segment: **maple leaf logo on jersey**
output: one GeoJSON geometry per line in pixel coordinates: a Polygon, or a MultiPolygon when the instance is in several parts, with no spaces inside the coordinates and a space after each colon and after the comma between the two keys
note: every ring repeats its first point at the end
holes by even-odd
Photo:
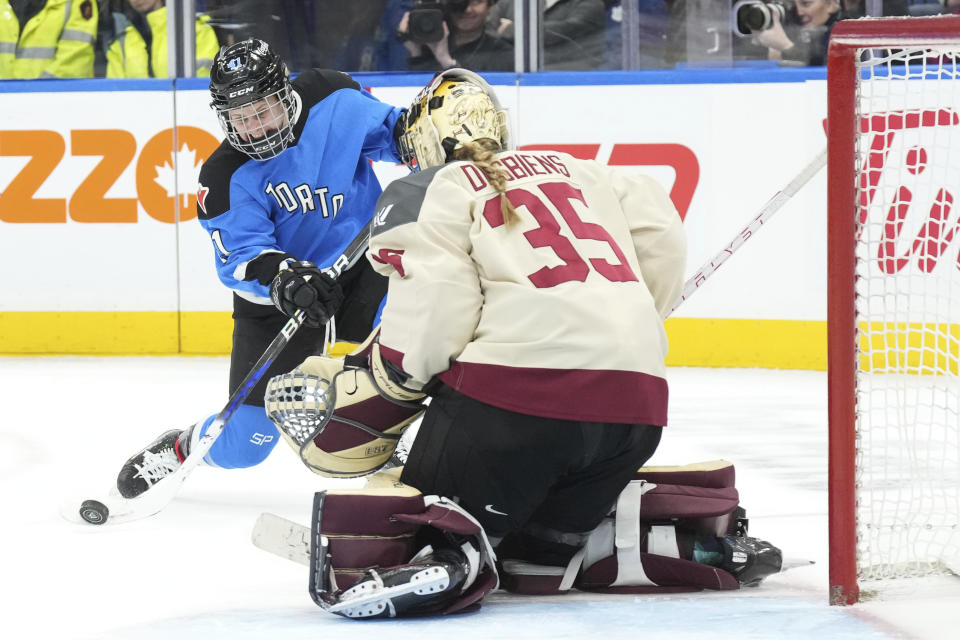
{"type": "Polygon", "coordinates": [[[203,186],[202,184],[198,184],[197,201],[198,205],[205,215],[207,212],[205,204],[206,197],[209,193],[209,187],[203,186]]]}

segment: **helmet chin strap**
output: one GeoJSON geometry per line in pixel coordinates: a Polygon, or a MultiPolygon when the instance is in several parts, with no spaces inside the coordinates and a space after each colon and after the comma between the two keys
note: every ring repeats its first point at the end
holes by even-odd
{"type": "Polygon", "coordinates": [[[445,162],[449,162],[452,158],[456,147],[459,143],[455,138],[447,137],[442,139],[441,143],[441,147],[444,152],[445,162]]]}

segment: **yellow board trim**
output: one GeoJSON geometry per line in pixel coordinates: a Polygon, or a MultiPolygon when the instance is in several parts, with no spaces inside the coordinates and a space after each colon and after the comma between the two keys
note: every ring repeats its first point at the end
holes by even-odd
{"type": "MultiPolygon", "coordinates": [[[[0,355],[202,355],[224,356],[230,353],[232,338],[232,317],[228,312],[18,312],[2,312],[0,316],[0,355]]],[[[809,321],[672,318],[666,324],[670,345],[669,366],[750,367],[826,370],[826,322],[809,321]]]]}
{"type": "MultiPolygon", "coordinates": [[[[230,312],[0,312],[0,355],[196,355],[219,356],[229,355],[232,339],[232,320],[230,312]]],[[[821,321],[672,318],[665,323],[671,349],[667,361],[668,366],[739,367],[826,370],[827,324],[821,321]]],[[[956,376],[960,370],[960,324],[860,323],[861,370],[912,373],[949,373],[956,376]]],[[[350,351],[354,345],[338,343],[333,355],[338,356],[350,351]]]]}
{"type": "Polygon", "coordinates": [[[666,361],[668,366],[724,367],[745,367],[791,369],[827,370],[827,322],[818,321],[671,318],[665,324],[669,342],[669,354],[666,361]]]}
{"type": "Polygon", "coordinates": [[[866,372],[879,373],[898,373],[928,375],[960,375],[960,325],[948,323],[863,322],[859,324],[860,369],[866,372]]]}
{"type": "Polygon", "coordinates": [[[230,312],[182,312],[180,316],[180,353],[191,355],[229,355],[232,348],[233,319],[230,312]]]}
{"type": "Polygon", "coordinates": [[[0,317],[0,353],[7,355],[148,355],[177,353],[179,349],[178,337],[179,329],[178,312],[1,312],[0,317]]]}

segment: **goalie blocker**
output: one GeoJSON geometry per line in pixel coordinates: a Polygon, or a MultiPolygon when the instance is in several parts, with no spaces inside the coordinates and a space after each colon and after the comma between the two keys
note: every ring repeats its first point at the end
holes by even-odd
{"type": "Polygon", "coordinates": [[[572,588],[600,592],[641,593],[724,590],[757,585],[765,577],[781,570],[781,551],[769,543],[746,536],[745,512],[739,507],[733,465],[724,460],[681,467],[642,468],[621,495],[614,510],[587,538],[584,546],[566,566],[535,565],[518,558],[496,559],[486,536],[476,520],[451,501],[437,496],[425,496],[399,481],[399,470],[378,473],[367,489],[321,492],[315,494],[310,557],[310,593],[315,602],[329,612],[353,618],[389,617],[454,613],[478,608],[484,595],[501,584],[508,591],[526,594],[560,594],[572,588]]]}

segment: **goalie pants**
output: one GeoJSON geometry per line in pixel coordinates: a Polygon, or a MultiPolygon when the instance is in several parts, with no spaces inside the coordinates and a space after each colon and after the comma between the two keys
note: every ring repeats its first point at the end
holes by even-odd
{"type": "Polygon", "coordinates": [[[582,542],[581,535],[594,529],[614,505],[621,491],[656,450],[663,427],[635,424],[568,421],[526,415],[488,405],[441,385],[429,404],[400,479],[423,493],[450,497],[477,519],[492,540],[516,533],[507,543],[513,549],[521,539],[529,560],[549,564],[565,564],[582,542]]]}
{"type": "MultiPolygon", "coordinates": [[[[325,329],[302,326],[279,355],[228,423],[205,458],[207,464],[227,468],[237,468],[253,466],[263,461],[280,439],[279,433],[263,410],[263,398],[267,382],[273,376],[291,371],[308,356],[319,354],[323,348],[325,329]]],[[[379,320],[387,289],[387,279],[374,271],[365,258],[338,278],[344,292],[344,302],[335,317],[338,340],[359,343],[366,339],[379,320]]],[[[234,295],[234,327],[228,390],[233,393],[287,321],[287,317],[273,306],[256,304],[234,295]]],[[[216,415],[207,418],[201,429],[202,434],[216,415]]]]}

